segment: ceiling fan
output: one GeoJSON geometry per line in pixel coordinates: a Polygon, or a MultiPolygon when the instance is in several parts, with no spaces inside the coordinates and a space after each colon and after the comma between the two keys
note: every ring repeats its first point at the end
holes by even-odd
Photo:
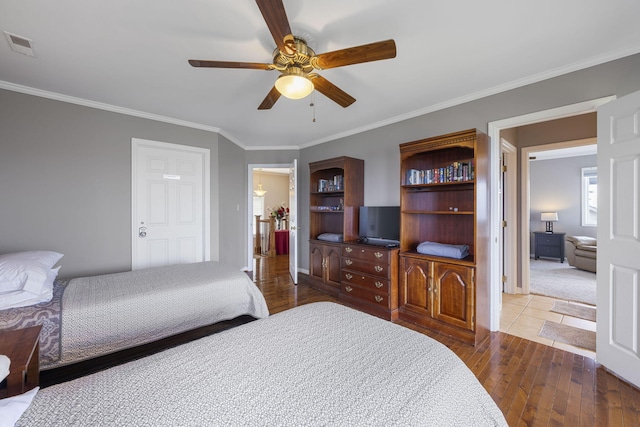
{"type": "Polygon", "coordinates": [[[396,48],[394,40],[387,40],[325,53],[317,54],[308,46],[304,39],[293,35],[286,14],[282,0],[255,0],[278,47],[274,51],[272,64],[262,63],[218,61],[206,60],[188,60],[189,64],[195,67],[255,69],[260,70],[277,70],[281,72],[273,87],[257,109],[261,110],[270,109],[281,95],[293,99],[301,99],[308,95],[315,89],[335,102],[345,108],[355,102],[354,98],[321,76],[311,71],[333,68],[361,63],[393,58],[396,56],[396,48]]]}

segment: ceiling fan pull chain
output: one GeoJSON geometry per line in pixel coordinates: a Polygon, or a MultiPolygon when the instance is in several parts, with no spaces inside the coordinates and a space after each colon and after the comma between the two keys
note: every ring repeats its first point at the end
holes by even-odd
{"type": "Polygon", "coordinates": [[[310,105],[311,108],[312,106],[313,112],[313,117],[312,122],[314,123],[316,122],[316,118],[315,111],[316,113],[315,104],[314,100],[315,100],[314,92],[312,92],[312,97],[310,105]]]}

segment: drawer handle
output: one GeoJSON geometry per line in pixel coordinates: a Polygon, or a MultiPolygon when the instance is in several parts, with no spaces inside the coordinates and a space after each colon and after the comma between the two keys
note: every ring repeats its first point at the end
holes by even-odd
{"type": "Polygon", "coordinates": [[[345,264],[349,266],[352,265],[353,262],[351,261],[353,260],[347,259],[345,260],[345,264]]]}
{"type": "Polygon", "coordinates": [[[353,276],[351,275],[353,274],[347,273],[346,272],[345,276],[348,280],[352,279],[353,276]]]}
{"type": "Polygon", "coordinates": [[[346,247],[345,250],[347,253],[351,253],[352,252],[352,248],[350,247],[346,247]]]}
{"type": "Polygon", "coordinates": [[[384,268],[380,266],[376,265],[375,267],[374,265],[374,270],[379,273],[379,272],[383,271],[384,268]]]}
{"type": "Polygon", "coordinates": [[[375,252],[374,254],[376,258],[381,258],[383,255],[383,253],[379,252],[375,252]]]}
{"type": "Polygon", "coordinates": [[[379,295],[375,295],[375,297],[374,297],[376,302],[380,303],[383,299],[383,297],[379,295]]]}
{"type": "Polygon", "coordinates": [[[353,288],[349,286],[345,286],[345,290],[348,292],[352,292],[353,288]]]}
{"type": "Polygon", "coordinates": [[[380,289],[381,288],[385,285],[384,284],[378,281],[376,281],[375,284],[376,288],[380,289]]]}

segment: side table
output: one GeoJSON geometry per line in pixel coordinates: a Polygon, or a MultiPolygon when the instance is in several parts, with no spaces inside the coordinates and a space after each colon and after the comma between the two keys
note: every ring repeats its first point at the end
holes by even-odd
{"type": "Polygon", "coordinates": [[[39,337],[42,325],[35,326],[16,330],[8,330],[0,331],[0,353],[6,355],[11,360],[9,376],[6,379],[6,389],[0,389],[0,398],[15,396],[30,390],[39,385],[39,337]]]}
{"type": "Polygon", "coordinates": [[[556,233],[534,232],[535,238],[535,254],[534,259],[538,259],[540,257],[551,257],[560,258],[561,263],[564,263],[565,253],[565,233],[556,233]]]}

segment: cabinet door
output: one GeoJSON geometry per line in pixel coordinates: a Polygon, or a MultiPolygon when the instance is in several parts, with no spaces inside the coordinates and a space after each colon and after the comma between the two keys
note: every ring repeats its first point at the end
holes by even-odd
{"type": "Polygon", "coordinates": [[[325,280],[326,283],[333,286],[340,287],[341,281],[341,254],[342,250],[340,246],[325,246],[325,269],[326,273],[325,280]]]}
{"type": "Polygon", "coordinates": [[[474,317],[475,310],[474,309],[475,292],[474,285],[474,268],[465,266],[440,263],[434,263],[434,313],[433,317],[437,319],[457,326],[465,329],[474,330],[475,326],[474,317]]]}
{"type": "Polygon", "coordinates": [[[401,257],[400,264],[399,297],[399,304],[400,306],[425,316],[432,317],[433,303],[432,299],[431,272],[431,262],[410,258],[401,257]]]}
{"type": "Polygon", "coordinates": [[[309,274],[310,278],[316,279],[320,281],[324,281],[324,251],[322,245],[310,244],[310,257],[309,274]]]}

